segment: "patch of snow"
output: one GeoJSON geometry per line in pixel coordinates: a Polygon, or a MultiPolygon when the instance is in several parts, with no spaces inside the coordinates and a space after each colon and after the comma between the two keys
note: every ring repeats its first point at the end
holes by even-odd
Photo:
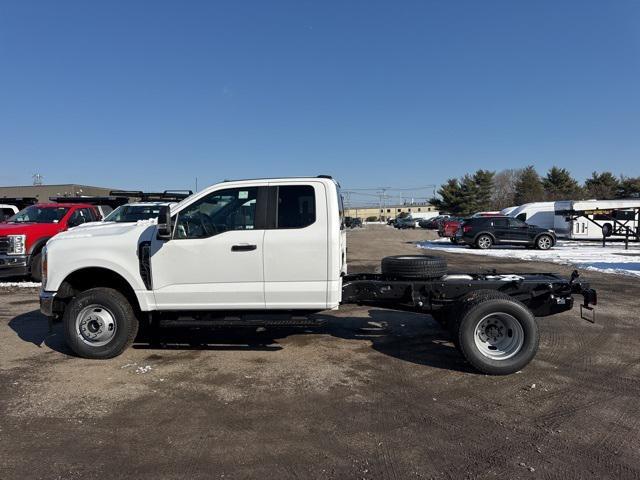
{"type": "Polygon", "coordinates": [[[473,249],[466,246],[453,244],[447,238],[417,243],[419,248],[475,255],[492,256],[506,258],[514,258],[529,261],[543,261],[578,267],[583,269],[607,273],[628,275],[640,278],[640,245],[630,245],[628,250],[624,249],[624,243],[609,243],[605,248],[597,242],[559,240],[556,246],[550,250],[544,251],[513,246],[495,246],[487,250],[473,249]]]}
{"type": "Polygon", "coordinates": [[[147,365],[143,367],[138,367],[135,371],[136,374],[145,374],[151,371],[152,367],[148,365],[147,365]]]}
{"type": "Polygon", "coordinates": [[[26,281],[22,282],[0,282],[0,288],[18,287],[19,288],[37,288],[41,287],[41,283],[37,282],[33,282],[26,281]]]}

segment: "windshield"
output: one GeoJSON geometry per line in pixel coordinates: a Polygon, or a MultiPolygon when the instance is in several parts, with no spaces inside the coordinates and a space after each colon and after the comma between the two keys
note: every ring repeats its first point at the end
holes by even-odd
{"type": "Polygon", "coordinates": [[[66,214],[69,210],[69,207],[53,206],[47,206],[45,207],[36,205],[32,205],[22,210],[8,219],[8,222],[24,223],[28,222],[39,223],[58,223],[66,214]]]}
{"type": "Polygon", "coordinates": [[[120,223],[135,222],[142,220],[154,219],[158,217],[161,206],[159,205],[123,205],[117,208],[104,218],[104,222],[116,222],[120,223]]]}

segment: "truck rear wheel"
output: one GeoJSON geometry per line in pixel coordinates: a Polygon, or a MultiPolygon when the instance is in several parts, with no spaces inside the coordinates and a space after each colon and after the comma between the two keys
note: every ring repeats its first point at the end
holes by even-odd
{"type": "Polygon", "coordinates": [[[382,259],[381,270],[383,274],[404,277],[432,279],[442,278],[447,272],[447,265],[446,261],[443,257],[426,255],[402,255],[400,256],[390,256],[382,259]]]}
{"type": "Polygon", "coordinates": [[[134,342],[138,329],[138,322],[133,309],[126,297],[116,290],[109,288],[94,288],[81,293],[71,301],[65,310],[63,321],[65,339],[72,350],[81,357],[93,359],[106,359],[118,356],[134,342]]]}
{"type": "Polygon", "coordinates": [[[455,332],[456,346],[468,362],[482,373],[494,375],[504,375],[513,373],[522,369],[533,359],[538,349],[539,333],[535,318],[529,309],[520,302],[503,293],[493,291],[485,292],[481,291],[471,295],[462,301],[456,317],[457,322],[455,332]]]}

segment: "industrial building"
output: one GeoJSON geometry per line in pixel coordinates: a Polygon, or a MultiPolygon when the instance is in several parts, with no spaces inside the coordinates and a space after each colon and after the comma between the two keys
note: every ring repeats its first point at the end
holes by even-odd
{"type": "Polygon", "coordinates": [[[49,201],[49,197],[55,197],[64,196],[68,197],[81,196],[101,196],[108,195],[113,188],[100,187],[76,184],[58,184],[56,185],[37,185],[15,186],[0,186],[0,204],[3,197],[35,197],[41,202],[49,201]]]}
{"type": "Polygon", "coordinates": [[[360,218],[366,220],[367,218],[374,217],[386,220],[390,218],[395,218],[402,213],[408,213],[437,212],[437,208],[429,203],[411,203],[407,204],[397,205],[373,206],[351,207],[345,209],[345,216],[360,218]]]}

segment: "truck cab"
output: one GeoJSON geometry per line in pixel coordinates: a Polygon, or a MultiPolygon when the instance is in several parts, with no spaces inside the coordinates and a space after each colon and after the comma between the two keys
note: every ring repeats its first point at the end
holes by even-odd
{"type": "Polygon", "coordinates": [[[133,310],[141,312],[266,311],[318,311],[338,307],[341,299],[342,277],[346,272],[346,238],[342,218],[342,203],[337,182],[325,177],[294,178],[224,181],[195,194],[165,210],[167,216],[156,221],[89,225],[57,235],[48,242],[42,262],[43,272],[41,302],[45,314],[57,316],[74,316],[71,347],[83,356],[104,356],[103,346],[111,344],[91,341],[93,333],[81,326],[91,324],[102,328],[100,335],[109,337],[109,326],[115,329],[117,313],[125,303],[133,310]],[[93,307],[81,314],[89,301],[93,307]],[[119,297],[119,302],[113,302],[114,295],[119,297]]]}

